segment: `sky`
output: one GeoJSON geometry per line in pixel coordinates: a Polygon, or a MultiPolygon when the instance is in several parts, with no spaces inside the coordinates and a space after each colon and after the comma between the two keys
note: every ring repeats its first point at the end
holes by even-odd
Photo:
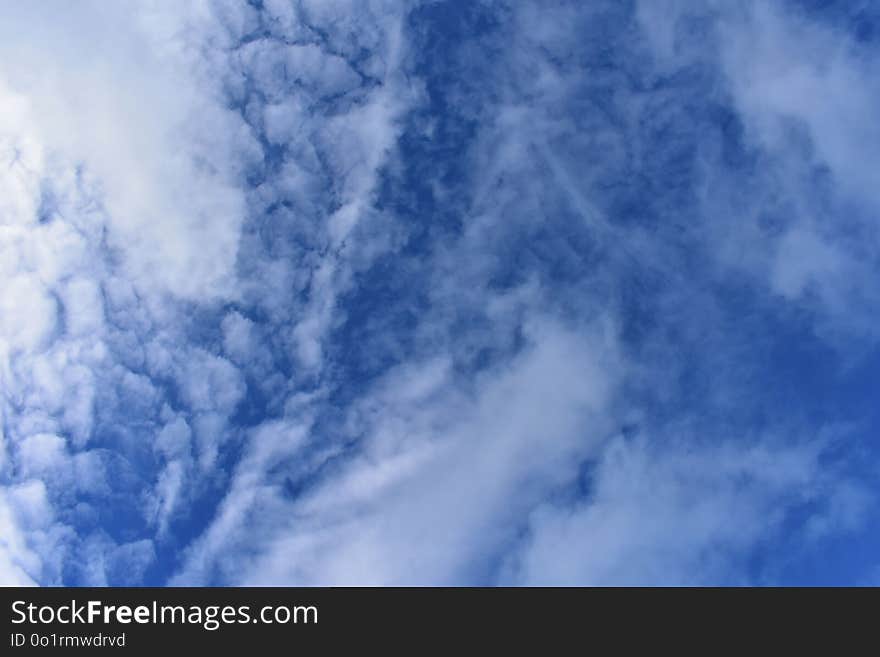
{"type": "Polygon", "coordinates": [[[880,5],[866,0],[594,0],[227,0],[43,1],[0,3],[0,583],[17,585],[419,585],[880,585],[880,325],[880,5]]]}

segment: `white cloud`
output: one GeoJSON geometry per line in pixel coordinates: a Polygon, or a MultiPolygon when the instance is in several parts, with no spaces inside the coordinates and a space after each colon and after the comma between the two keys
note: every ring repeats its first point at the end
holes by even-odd
{"type": "Polygon", "coordinates": [[[545,505],[532,514],[528,536],[521,550],[508,560],[504,582],[521,585],[682,585],[742,584],[750,581],[735,564],[758,540],[772,538],[791,508],[815,496],[820,475],[815,446],[793,447],[767,447],[762,444],[740,445],[732,442],[685,449],[686,440],[673,438],[664,446],[651,447],[643,438],[633,443],[618,437],[603,452],[597,464],[589,499],[570,506],[545,505]]]}
{"type": "Polygon", "coordinates": [[[783,13],[773,4],[755,2],[750,4],[745,22],[732,20],[721,25],[722,52],[735,99],[756,135],[772,149],[786,148],[784,120],[797,120],[807,127],[818,157],[830,167],[839,186],[848,193],[855,194],[878,210],[876,191],[880,174],[872,164],[873,154],[880,145],[880,129],[872,119],[880,108],[878,99],[877,72],[880,62],[873,53],[859,47],[848,36],[798,17],[796,12],[783,13]]]}
{"type": "Polygon", "coordinates": [[[0,297],[0,331],[3,337],[4,351],[19,349],[33,349],[40,346],[55,326],[56,305],[53,299],[45,293],[44,288],[32,277],[21,275],[6,279],[0,297]]]}
{"type": "MultiPolygon", "coordinates": [[[[6,10],[0,25],[0,157],[9,173],[1,178],[0,221],[0,377],[5,394],[3,414],[8,431],[5,491],[16,490],[32,477],[48,482],[41,503],[47,515],[88,513],[89,504],[75,506],[78,492],[108,495],[113,487],[137,485],[119,469],[157,418],[164,389],[144,375],[146,334],[157,329],[165,342],[181,344],[174,335],[181,323],[177,300],[205,301],[236,296],[235,268],[245,201],[238,180],[252,140],[240,119],[226,109],[185,49],[178,49],[158,27],[180,26],[179,19],[152,22],[94,3],[49,3],[6,10]],[[100,422],[105,430],[96,438],[121,456],[107,480],[105,452],[87,449],[100,422]]],[[[200,372],[177,365],[188,351],[185,345],[171,349],[161,376],[178,377],[196,411],[214,411],[217,404],[233,407],[244,393],[233,365],[205,352],[200,372]]],[[[33,538],[50,532],[51,525],[26,524],[20,514],[7,514],[30,543],[28,574],[42,583],[57,581],[59,560],[65,555],[52,541],[33,538]]],[[[158,494],[164,500],[162,528],[173,509],[171,479],[175,466],[169,463],[158,494]]],[[[105,582],[100,566],[88,576],[105,582]]]]}
{"type": "Polygon", "coordinates": [[[59,467],[63,466],[67,458],[66,453],[66,441],[60,436],[49,434],[34,434],[22,440],[18,447],[18,463],[25,478],[42,476],[51,477],[59,467]]]}
{"type": "Polygon", "coordinates": [[[847,259],[830,244],[807,231],[795,228],[787,233],[781,240],[772,276],[772,287],[785,297],[798,298],[812,283],[822,285],[834,284],[848,266],[847,259]]]}
{"type": "Polygon", "coordinates": [[[0,585],[13,585],[56,584],[60,582],[60,567],[64,554],[64,541],[69,533],[63,526],[57,525],[43,483],[37,480],[30,480],[17,485],[0,487],[0,558],[0,585]]]}
{"type": "Polygon", "coordinates": [[[243,574],[233,568],[245,555],[198,549],[176,582],[204,582],[206,556],[217,561],[224,581],[243,583],[353,584],[461,583],[469,580],[510,538],[518,517],[549,488],[570,482],[577,474],[578,463],[602,442],[608,431],[605,410],[620,372],[609,337],[597,326],[580,336],[551,323],[540,323],[531,329],[533,344],[521,358],[476,382],[473,401],[440,360],[388,374],[386,381],[362,402],[355,425],[367,433],[359,441],[359,453],[328,469],[328,476],[294,502],[284,501],[281,485],[267,470],[271,461],[246,458],[224,503],[222,513],[207,534],[210,545],[222,532],[234,546],[247,534],[249,550],[262,546],[243,574]],[[261,511],[259,518],[245,513],[259,499],[261,511]]]}
{"type": "Polygon", "coordinates": [[[229,361],[195,348],[190,354],[185,365],[186,372],[183,376],[183,392],[187,399],[189,407],[196,411],[205,411],[218,410],[227,415],[232,413],[245,392],[245,386],[237,369],[229,361]]]}
{"type": "Polygon", "coordinates": [[[0,71],[9,85],[28,98],[29,118],[41,140],[74,161],[82,161],[101,182],[101,200],[107,210],[109,243],[123,252],[133,278],[180,296],[199,298],[234,294],[234,269],[239,232],[244,212],[243,198],[223,157],[229,149],[223,142],[238,133],[234,118],[215,104],[206,89],[186,74],[190,64],[162,51],[125,11],[98,3],[81,3],[74,7],[58,1],[7,11],[0,29],[0,50],[5,65],[0,71]]]}
{"type": "Polygon", "coordinates": [[[724,412],[757,403],[736,383],[748,345],[731,333],[712,285],[745,270],[774,304],[809,304],[820,320],[870,334],[878,293],[858,284],[873,275],[876,203],[874,58],[835,33],[754,3],[742,11],[640,2],[636,15],[647,37],[597,50],[580,28],[633,18],[624,5],[511,5],[487,35],[474,33],[444,59],[455,79],[448,87],[449,116],[420,120],[434,111],[414,63],[432,55],[409,42],[409,1],[266,2],[264,11],[241,2],[146,3],[133,12],[99,2],[48,2],[0,11],[0,331],[3,434],[0,455],[0,580],[57,584],[66,572],[89,584],[139,583],[155,562],[157,544],[181,551],[180,583],[338,584],[699,582],[743,578],[742,559],[802,500],[826,505],[806,521],[803,535],[814,541],[860,526],[870,499],[858,485],[821,470],[815,443],[700,436],[732,421],[724,412]],[[742,119],[746,148],[758,154],[760,176],[721,167],[717,135],[699,132],[675,84],[694,70],[717,77],[710,96],[742,119]],[[378,194],[410,180],[400,135],[436,144],[448,127],[462,132],[453,170],[440,154],[416,172],[430,201],[415,228],[378,194]],[[693,180],[665,182],[687,167],[650,158],[674,150],[678,139],[695,147],[693,180]],[[123,499],[143,516],[140,529],[114,532],[108,516],[123,499]],[[705,418],[688,406],[676,386],[695,371],[710,380],[697,392],[705,418]],[[617,187],[648,189],[628,216],[608,210],[617,187]],[[639,439],[610,439],[631,418],[647,421],[639,439]],[[178,520],[204,532],[189,546],[175,544],[178,520]],[[828,194],[813,191],[811,175],[826,168],[834,182],[828,194]],[[662,415],[671,412],[703,428],[674,432],[662,415]],[[380,261],[389,287],[372,296],[369,279],[380,261]],[[708,22],[699,44],[685,28],[693,13],[708,22]],[[593,477],[588,500],[571,500],[586,471],[593,477]],[[775,233],[761,223],[764,210],[784,215],[775,233]],[[212,519],[187,515],[210,505],[223,492],[212,519]],[[424,227],[430,247],[405,242],[424,227]],[[336,329],[351,330],[347,344],[333,344],[336,329]],[[674,207],[655,211],[668,193],[674,207]]]}

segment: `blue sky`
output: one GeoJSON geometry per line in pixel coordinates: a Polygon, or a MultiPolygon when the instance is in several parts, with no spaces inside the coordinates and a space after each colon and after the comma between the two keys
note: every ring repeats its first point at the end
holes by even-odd
{"type": "Polygon", "coordinates": [[[880,573],[877,492],[880,277],[880,127],[880,9],[868,2],[591,2],[350,0],[174,3],[45,2],[0,8],[0,410],[0,583],[47,585],[725,585],[878,584],[880,573]]]}

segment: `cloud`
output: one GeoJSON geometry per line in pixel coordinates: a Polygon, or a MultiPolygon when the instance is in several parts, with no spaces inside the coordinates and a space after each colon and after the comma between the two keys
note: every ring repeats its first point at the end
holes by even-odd
{"type": "Polygon", "coordinates": [[[785,122],[798,122],[808,130],[816,158],[828,165],[844,193],[853,194],[872,204],[876,203],[876,173],[865,158],[865,147],[880,141],[880,132],[868,118],[877,110],[876,71],[878,63],[876,53],[860,45],[850,36],[763,3],[751,3],[745,21],[732,21],[722,24],[723,55],[727,72],[731,79],[733,96],[759,139],[773,148],[786,148],[785,122]]]}
{"type": "MultiPolygon", "coordinates": [[[[255,436],[262,470],[257,469],[256,457],[246,458],[223,505],[237,511],[237,526],[229,526],[230,514],[224,513],[215,523],[211,536],[221,527],[234,545],[240,536],[250,536],[246,549],[262,548],[236,581],[257,583],[280,582],[310,585],[318,583],[395,584],[470,582],[514,529],[503,521],[514,518],[548,487],[563,485],[577,474],[577,464],[600,444],[609,430],[601,414],[610,394],[609,381],[617,376],[612,347],[598,327],[581,335],[551,324],[533,327],[533,345],[517,361],[486,375],[476,388],[476,399],[468,399],[446,364],[435,361],[389,373],[358,410],[357,427],[366,426],[356,454],[339,458],[339,464],[325,466],[329,473],[299,500],[285,500],[282,482],[265,470],[278,459],[265,460],[266,440],[286,444],[269,425],[255,436]],[[258,517],[243,512],[244,505],[263,510],[258,517]]],[[[199,551],[198,569],[186,568],[177,581],[189,583],[202,581],[204,550],[199,551]]],[[[241,564],[242,554],[215,554],[223,573],[234,573],[231,563],[241,564]]]]}
{"type": "Polygon", "coordinates": [[[587,500],[571,505],[546,505],[533,512],[524,546],[508,560],[504,582],[521,585],[695,585],[740,584],[750,581],[735,565],[757,541],[770,540],[797,506],[817,494],[822,477],[816,445],[789,446],[743,445],[730,441],[717,445],[684,450],[681,445],[688,440],[674,437],[663,447],[655,447],[642,437],[633,444],[618,436],[602,454],[591,476],[591,491],[587,500]]]}
{"type": "Polygon", "coordinates": [[[2,31],[5,81],[18,92],[27,96],[34,130],[54,150],[84,164],[101,182],[101,201],[106,210],[109,245],[120,250],[133,278],[181,296],[193,298],[230,294],[244,203],[225,156],[237,148],[223,143],[242,134],[232,115],[218,107],[202,84],[191,84],[191,76],[175,74],[191,67],[163,50],[127,14],[89,2],[75,8],[62,3],[49,3],[9,12],[2,31]]]}
{"type": "MultiPolygon", "coordinates": [[[[818,20],[794,4],[752,2],[735,9],[718,4],[700,8],[688,3],[676,3],[668,13],[644,2],[639,4],[640,23],[653,50],[671,70],[685,66],[715,69],[724,85],[713,92],[733,111],[731,130],[738,130],[743,168],[716,159],[724,154],[704,146],[702,169],[705,214],[712,216],[712,239],[725,265],[731,265],[754,276],[755,281],[811,310],[819,310],[816,322],[820,331],[845,342],[874,332],[863,310],[877,306],[875,290],[853,283],[874,275],[875,266],[869,253],[877,245],[877,201],[871,152],[879,136],[868,117],[876,113],[875,72],[878,60],[875,49],[836,23],[818,20]],[[688,39],[700,23],[707,46],[702,52],[687,48],[688,39]]],[[[718,145],[732,158],[730,139],[718,145]]]]}
{"type": "Polygon", "coordinates": [[[790,4],[570,3],[326,2],[217,2],[180,5],[147,2],[131,12],[95,3],[48,3],[0,12],[0,380],[3,389],[0,455],[0,580],[31,584],[402,584],[733,583],[793,581],[798,564],[839,541],[872,541],[873,502],[871,372],[876,355],[876,248],[874,46],[837,19],[790,4]]]}
{"type": "Polygon", "coordinates": [[[53,513],[48,501],[45,487],[39,480],[0,489],[0,526],[3,530],[3,540],[0,544],[0,577],[5,585],[31,586],[40,583],[57,583],[61,581],[60,568],[65,551],[65,543],[70,531],[54,522],[53,513]]]}
{"type": "MultiPolygon", "coordinates": [[[[234,271],[244,204],[229,157],[238,151],[231,115],[211,98],[209,87],[194,82],[191,66],[150,43],[150,36],[126,16],[89,4],[74,10],[60,4],[13,11],[3,22],[4,40],[2,154],[11,175],[4,176],[5,200],[2,214],[3,314],[0,336],[7,439],[6,491],[48,482],[41,504],[47,509],[47,527],[73,532],[83,523],[83,546],[89,542],[87,525],[108,522],[121,500],[95,508],[92,495],[138,495],[141,484],[132,475],[138,447],[135,436],[149,436],[157,421],[159,389],[132,360],[158,325],[175,326],[178,301],[235,296],[234,271]],[[120,458],[103,474],[108,464],[107,447],[120,458]],[[151,108],[148,99],[167,99],[151,108]],[[124,405],[128,420],[116,413],[124,405]]],[[[221,403],[233,405],[239,396],[221,361],[208,361],[207,389],[200,393],[194,380],[187,389],[200,409],[199,394],[219,393],[221,403]]],[[[44,541],[31,549],[31,558],[57,564],[64,554],[44,541]]],[[[28,565],[36,581],[58,581],[59,571],[28,565]]],[[[83,576],[105,582],[97,565],[83,576]]]]}

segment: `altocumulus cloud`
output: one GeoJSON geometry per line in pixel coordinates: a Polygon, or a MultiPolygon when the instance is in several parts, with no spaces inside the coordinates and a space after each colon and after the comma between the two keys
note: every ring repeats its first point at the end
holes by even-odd
{"type": "Polygon", "coordinates": [[[261,2],[21,3],[0,8],[0,582],[10,584],[621,584],[872,583],[877,571],[876,447],[878,366],[878,224],[880,11],[841,2],[494,2],[267,0],[261,2]]]}

